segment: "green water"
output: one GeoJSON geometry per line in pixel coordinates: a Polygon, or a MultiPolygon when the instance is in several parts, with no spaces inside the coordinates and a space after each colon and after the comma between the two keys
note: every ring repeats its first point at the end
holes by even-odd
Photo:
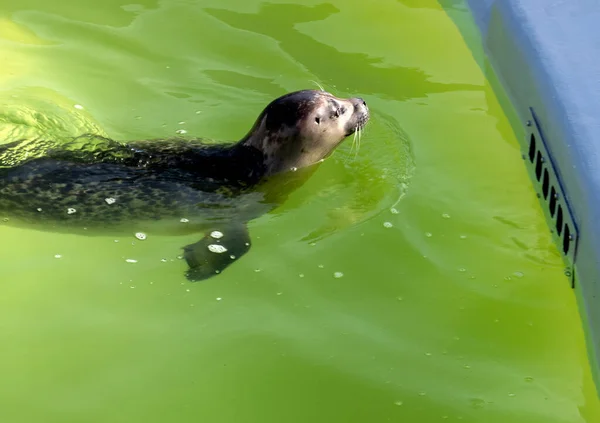
{"type": "MultiPolygon", "coordinates": [[[[321,84],[338,96],[364,96],[373,114],[357,155],[346,142],[282,208],[251,223],[253,250],[219,277],[198,285],[185,282],[180,248],[197,238],[148,235],[147,241],[137,241],[132,234],[88,237],[0,226],[0,376],[0,421],[8,423],[59,422],[413,422],[552,423],[598,422],[600,409],[592,383],[578,310],[520,158],[518,144],[487,81],[448,14],[433,0],[344,0],[265,3],[257,0],[80,1],[3,0],[0,4],[0,133],[3,143],[23,137],[75,135],[90,130],[118,139],[165,137],[184,129],[188,134],[232,141],[243,136],[266,102],[286,92],[321,84]]],[[[455,20],[467,15],[459,2],[444,1],[455,20]]]]}

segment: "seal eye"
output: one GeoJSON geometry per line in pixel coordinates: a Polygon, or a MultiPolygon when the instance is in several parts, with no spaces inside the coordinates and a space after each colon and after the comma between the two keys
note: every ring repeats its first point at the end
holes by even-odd
{"type": "Polygon", "coordinates": [[[344,114],[346,110],[344,107],[338,107],[340,108],[336,108],[332,116],[332,118],[339,118],[339,116],[344,114]]]}
{"type": "Polygon", "coordinates": [[[315,120],[316,123],[319,124],[320,124],[321,119],[318,117],[316,117],[315,120]]]}

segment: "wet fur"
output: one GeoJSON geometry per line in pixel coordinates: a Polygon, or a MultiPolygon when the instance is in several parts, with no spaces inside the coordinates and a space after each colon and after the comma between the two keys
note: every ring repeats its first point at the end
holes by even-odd
{"type": "MultiPolygon", "coordinates": [[[[111,144],[110,154],[101,155],[97,150],[79,149],[75,151],[51,148],[43,157],[28,160],[16,167],[0,168],[0,213],[9,213],[25,220],[82,221],[89,225],[105,223],[115,224],[125,221],[155,220],[168,217],[189,218],[212,206],[218,207],[255,186],[264,176],[263,154],[254,148],[236,144],[209,145],[197,140],[167,139],[150,141],[139,141],[123,144],[108,140],[111,144]],[[115,199],[110,205],[108,199],[115,199]],[[69,209],[76,209],[70,214],[69,209]]],[[[21,142],[6,145],[3,149],[19,149],[21,142]]],[[[95,139],[93,135],[85,135],[88,140],[95,139]]]]}

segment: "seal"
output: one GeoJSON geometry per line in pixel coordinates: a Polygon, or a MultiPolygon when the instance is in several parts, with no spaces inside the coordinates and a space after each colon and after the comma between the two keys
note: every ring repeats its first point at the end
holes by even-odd
{"type": "Polygon", "coordinates": [[[44,140],[22,140],[0,145],[0,214],[20,223],[48,230],[63,230],[76,233],[97,230],[99,234],[127,231],[145,237],[145,233],[202,233],[203,237],[197,242],[183,247],[184,257],[188,265],[186,276],[191,281],[203,280],[220,273],[250,250],[251,242],[246,223],[277,207],[316,170],[319,164],[335,150],[345,138],[362,130],[369,120],[369,109],[362,98],[342,99],[324,91],[303,90],[286,94],[270,102],[258,117],[250,131],[239,142],[211,143],[206,140],[175,138],[120,142],[95,135],[87,134],[59,142],[44,140]]]}

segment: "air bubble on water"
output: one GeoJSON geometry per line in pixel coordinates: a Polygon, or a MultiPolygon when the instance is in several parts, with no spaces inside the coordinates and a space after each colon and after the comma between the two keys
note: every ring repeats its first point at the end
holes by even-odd
{"type": "Polygon", "coordinates": [[[253,271],[256,273],[262,272],[261,271],[261,269],[258,268],[253,271]]]}
{"type": "Polygon", "coordinates": [[[137,263],[138,261],[134,259],[126,259],[125,261],[128,263],[137,263]]]}
{"type": "Polygon", "coordinates": [[[463,273],[467,271],[467,270],[466,268],[462,268],[462,267],[457,270],[462,273],[463,273]]]}
{"type": "Polygon", "coordinates": [[[236,257],[235,255],[230,255],[230,259],[234,260],[236,257]]]}
{"type": "Polygon", "coordinates": [[[399,214],[399,211],[395,208],[391,208],[390,211],[393,214],[399,214]]]}
{"type": "Polygon", "coordinates": [[[443,218],[448,219],[451,217],[448,213],[443,213],[442,216],[443,218]]]}
{"type": "Polygon", "coordinates": [[[223,299],[221,297],[217,297],[216,299],[217,301],[221,301],[223,299]]]}
{"type": "Polygon", "coordinates": [[[310,244],[309,242],[309,246],[313,247],[317,245],[316,244],[315,242],[311,242],[310,244]]]}
{"type": "Polygon", "coordinates": [[[186,134],[187,132],[187,131],[183,129],[180,129],[175,131],[177,134],[186,134]]]}
{"type": "Polygon", "coordinates": [[[167,259],[166,258],[162,258],[161,261],[161,262],[165,263],[163,262],[167,262],[167,259]]]}
{"type": "Polygon", "coordinates": [[[203,112],[199,110],[194,113],[196,114],[200,114],[203,112]]]}
{"type": "Polygon", "coordinates": [[[323,269],[325,266],[323,264],[319,264],[318,267],[319,268],[323,269]]]}
{"type": "Polygon", "coordinates": [[[191,290],[190,289],[186,289],[186,292],[191,292],[191,290]]]}
{"type": "Polygon", "coordinates": [[[289,169],[293,172],[296,172],[298,170],[297,167],[292,167],[289,169]]]}
{"type": "Polygon", "coordinates": [[[215,239],[219,239],[223,237],[223,233],[219,231],[212,231],[210,235],[211,237],[215,239]]]}
{"type": "Polygon", "coordinates": [[[76,213],[76,209],[74,208],[68,208],[67,210],[67,214],[71,215],[72,214],[76,213]]]}
{"type": "Polygon", "coordinates": [[[396,298],[398,301],[403,301],[403,297],[399,296],[396,298]]]}
{"type": "Polygon", "coordinates": [[[494,323],[498,323],[501,321],[498,319],[494,319],[494,323]]]}
{"type": "Polygon", "coordinates": [[[467,364],[466,363],[463,367],[466,369],[471,369],[471,366],[467,364]]]}
{"type": "Polygon", "coordinates": [[[299,277],[301,278],[304,278],[305,275],[301,273],[300,275],[299,273],[299,277]]]}
{"type": "Polygon", "coordinates": [[[427,353],[426,351],[425,356],[430,357],[432,356],[432,353],[428,352],[427,353]]]}
{"type": "Polygon", "coordinates": [[[512,277],[511,276],[508,276],[504,277],[504,280],[507,281],[511,281],[512,279],[512,277]]]}
{"type": "Polygon", "coordinates": [[[515,272],[514,271],[513,275],[519,278],[522,278],[524,275],[524,273],[519,271],[515,272]]]}
{"type": "Polygon", "coordinates": [[[433,236],[432,233],[428,232],[426,232],[425,235],[427,237],[432,237],[433,236]]]}
{"type": "Polygon", "coordinates": [[[398,406],[402,406],[403,405],[403,401],[395,401],[394,404],[398,406]]]}
{"type": "Polygon", "coordinates": [[[514,397],[517,395],[513,393],[509,393],[508,396],[510,397],[514,397]]]}
{"type": "Polygon", "coordinates": [[[281,296],[282,294],[282,292],[277,292],[276,294],[277,296],[281,296]]]}
{"type": "Polygon", "coordinates": [[[335,277],[333,278],[341,278],[345,275],[341,272],[335,272],[333,276],[335,277]]]}
{"type": "Polygon", "coordinates": [[[186,123],[183,121],[178,122],[179,125],[183,125],[186,123]]]}
{"type": "Polygon", "coordinates": [[[383,223],[383,225],[385,228],[389,228],[393,227],[393,224],[391,222],[387,222],[387,221],[383,223]]]}
{"type": "Polygon", "coordinates": [[[54,256],[57,260],[58,259],[62,258],[62,255],[61,254],[57,254],[54,256]]]}
{"type": "Polygon", "coordinates": [[[417,394],[420,396],[425,396],[426,394],[427,393],[422,391],[417,394]]]}
{"type": "Polygon", "coordinates": [[[37,210],[38,212],[42,212],[42,208],[40,207],[41,208],[37,208],[37,210]]]}
{"type": "Polygon", "coordinates": [[[79,104],[75,104],[73,107],[79,110],[83,110],[84,108],[83,106],[79,104]]]}
{"type": "Polygon", "coordinates": [[[484,407],[486,402],[483,399],[479,398],[473,398],[469,400],[470,403],[473,408],[482,408],[484,407]]]}
{"type": "Polygon", "coordinates": [[[183,256],[182,255],[178,255],[177,258],[178,260],[182,260],[183,258],[183,256]]]}
{"type": "Polygon", "coordinates": [[[185,218],[181,218],[180,221],[182,223],[188,223],[189,221],[189,219],[185,218]]]}
{"type": "Polygon", "coordinates": [[[147,235],[146,234],[142,232],[139,232],[135,234],[135,237],[140,240],[145,240],[147,239],[147,235]]]}
{"type": "Polygon", "coordinates": [[[524,378],[525,382],[526,382],[530,383],[534,381],[534,378],[532,377],[526,377],[524,378]]]}
{"type": "Polygon", "coordinates": [[[105,202],[109,205],[111,205],[115,203],[116,201],[116,199],[112,197],[107,197],[109,198],[105,198],[105,202]]]}
{"type": "Polygon", "coordinates": [[[117,238],[116,240],[115,238],[114,243],[119,243],[120,242],[117,238]]]}
{"type": "Polygon", "coordinates": [[[460,235],[459,238],[462,239],[467,239],[467,235],[460,235]]]}
{"type": "Polygon", "coordinates": [[[223,253],[227,251],[227,248],[222,245],[216,244],[212,244],[208,245],[208,250],[211,252],[219,254],[223,253]]]}

